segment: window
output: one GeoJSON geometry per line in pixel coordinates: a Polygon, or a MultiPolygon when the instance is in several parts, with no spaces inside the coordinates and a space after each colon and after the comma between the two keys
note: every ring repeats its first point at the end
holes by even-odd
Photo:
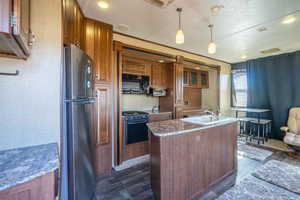
{"type": "Polygon", "coordinates": [[[237,107],[246,107],[247,105],[247,75],[245,70],[237,70],[232,72],[232,106],[237,107]]]}

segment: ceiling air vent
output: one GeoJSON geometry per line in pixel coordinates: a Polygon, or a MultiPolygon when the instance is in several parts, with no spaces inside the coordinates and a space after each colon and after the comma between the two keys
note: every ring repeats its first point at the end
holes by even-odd
{"type": "Polygon", "coordinates": [[[151,4],[161,8],[164,8],[171,4],[174,0],[145,0],[146,2],[151,3],[151,4]]]}
{"type": "Polygon", "coordinates": [[[275,53],[280,51],[280,49],[278,48],[271,48],[273,49],[264,50],[260,51],[260,53],[265,54],[270,54],[275,53]]]}

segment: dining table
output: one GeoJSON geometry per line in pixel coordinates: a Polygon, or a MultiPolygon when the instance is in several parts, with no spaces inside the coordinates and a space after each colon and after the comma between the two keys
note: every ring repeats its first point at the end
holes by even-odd
{"type": "MultiPolygon", "coordinates": [[[[253,108],[243,107],[233,107],[232,110],[233,111],[235,112],[235,117],[238,118],[239,113],[252,113],[256,114],[257,118],[258,128],[258,145],[260,141],[260,128],[262,116],[265,113],[273,111],[270,109],[253,108]]],[[[264,138],[263,139],[264,141],[264,138]]]]}

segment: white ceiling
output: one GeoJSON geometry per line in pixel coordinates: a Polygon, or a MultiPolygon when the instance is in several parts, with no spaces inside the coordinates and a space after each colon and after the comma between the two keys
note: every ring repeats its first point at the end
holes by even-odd
{"type": "Polygon", "coordinates": [[[300,0],[176,0],[166,8],[159,8],[143,0],[106,0],[111,5],[106,11],[97,6],[98,0],[78,0],[83,10],[84,14],[88,17],[109,23],[114,25],[114,30],[120,32],[140,38],[200,54],[232,63],[243,61],[241,55],[247,55],[247,59],[251,59],[266,56],[261,54],[260,51],[272,48],[280,48],[282,53],[300,50],[300,0]],[[182,6],[183,10],[182,17],[183,29],[185,36],[185,43],[181,45],[175,44],[175,37],[178,26],[178,14],[175,9],[182,6]],[[213,55],[207,54],[207,46],[210,39],[210,35],[208,27],[209,22],[214,24],[214,39],[217,44],[217,53],[213,55]],[[292,13],[297,19],[295,23],[287,25],[281,23],[283,17],[292,13]],[[221,4],[225,7],[216,15],[212,15],[210,9],[212,6],[221,4]],[[120,24],[125,24],[129,26],[129,30],[125,32],[115,29],[120,24]],[[262,26],[267,28],[267,31],[261,32],[256,31],[262,26]]]}

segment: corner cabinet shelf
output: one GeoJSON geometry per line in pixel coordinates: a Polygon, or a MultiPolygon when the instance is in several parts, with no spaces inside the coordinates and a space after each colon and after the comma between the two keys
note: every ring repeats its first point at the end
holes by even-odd
{"type": "Polygon", "coordinates": [[[30,20],[30,0],[6,0],[1,2],[0,7],[0,56],[3,57],[26,59],[30,56],[30,41],[31,37],[30,20]]]}

